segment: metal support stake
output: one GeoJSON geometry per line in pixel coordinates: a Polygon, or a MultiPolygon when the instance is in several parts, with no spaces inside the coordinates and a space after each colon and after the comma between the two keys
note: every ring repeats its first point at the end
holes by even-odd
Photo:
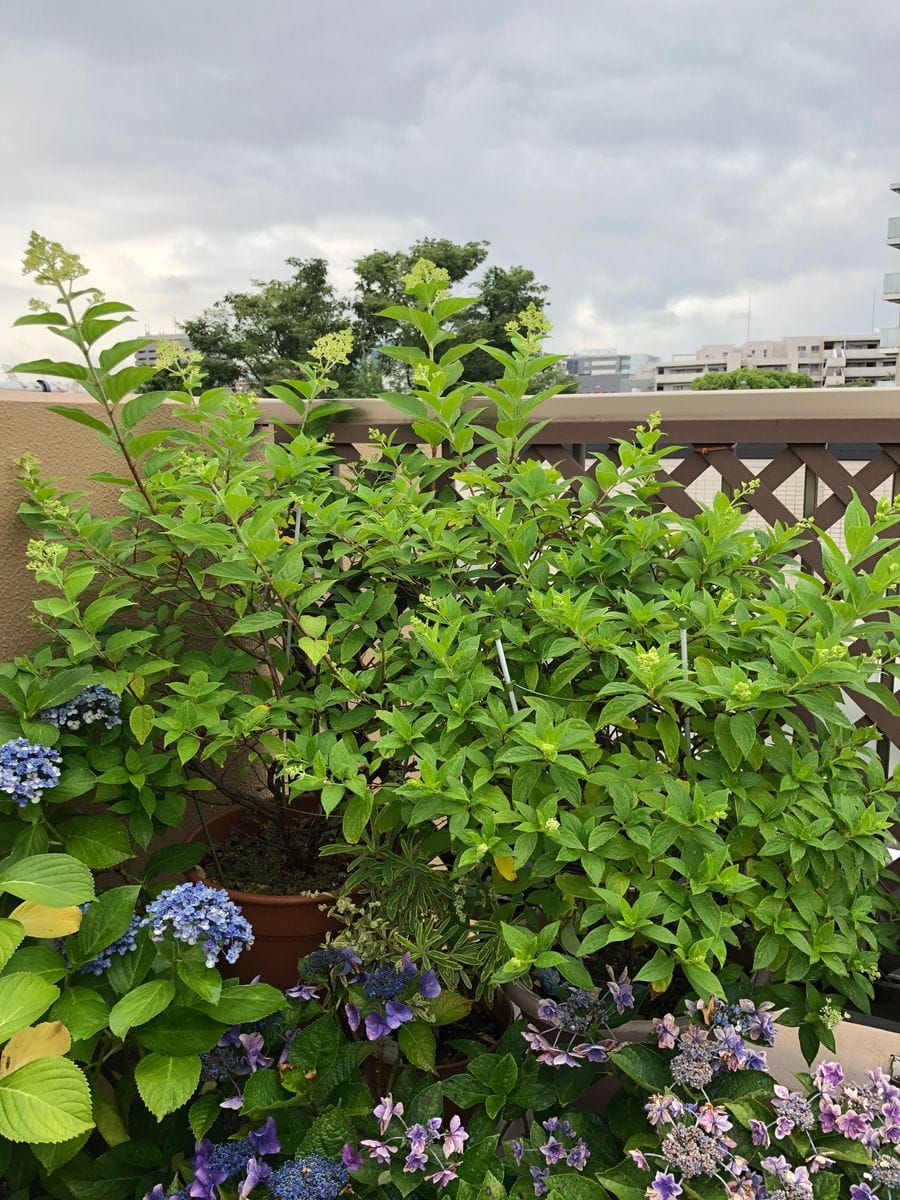
{"type": "Polygon", "coordinates": [[[508,695],[512,711],[515,715],[519,710],[501,639],[498,637],[495,641],[495,645],[497,652],[501,671],[501,675],[508,688],[508,695]]]}

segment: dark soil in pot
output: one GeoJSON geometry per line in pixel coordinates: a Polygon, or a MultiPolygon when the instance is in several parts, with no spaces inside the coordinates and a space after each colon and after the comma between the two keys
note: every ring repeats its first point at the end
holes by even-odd
{"type": "MultiPolygon", "coordinates": [[[[223,878],[210,853],[191,877],[222,887],[242,910],[254,931],[254,945],[243,952],[233,966],[224,965],[223,972],[247,983],[257,977],[283,990],[298,982],[297,962],[324,943],[326,934],[341,926],[324,911],[331,906],[344,873],[341,861],[335,858],[315,859],[313,869],[300,877],[295,873],[293,889],[289,884],[290,865],[285,854],[284,837],[278,845],[279,828],[261,825],[259,818],[238,807],[222,809],[206,817],[206,829],[199,827],[189,835],[189,841],[213,842],[223,878]],[[230,863],[238,865],[234,884],[227,869],[230,863]],[[276,889],[288,885],[285,893],[276,889]],[[314,866],[321,863],[321,874],[314,866]]],[[[297,814],[298,824],[307,814],[297,814]]]]}

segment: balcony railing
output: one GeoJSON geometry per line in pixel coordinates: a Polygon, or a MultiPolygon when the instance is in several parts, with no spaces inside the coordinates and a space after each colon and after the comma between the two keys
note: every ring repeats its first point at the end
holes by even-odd
{"type": "Polygon", "coordinates": [[[900,216],[890,217],[888,223],[888,232],[887,237],[889,242],[900,242],[900,216]]]}
{"type": "Polygon", "coordinates": [[[883,289],[884,299],[900,300],[900,272],[885,273],[883,284],[883,289]]]}
{"type": "Polygon", "coordinates": [[[892,326],[894,327],[882,328],[880,334],[881,347],[885,349],[895,348],[900,349],[900,326],[892,326]]]}

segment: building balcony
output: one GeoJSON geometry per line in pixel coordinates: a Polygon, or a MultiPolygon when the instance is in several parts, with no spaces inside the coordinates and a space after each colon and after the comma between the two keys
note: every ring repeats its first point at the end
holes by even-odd
{"type": "Polygon", "coordinates": [[[883,284],[883,298],[888,301],[895,302],[900,302],[900,272],[894,272],[885,274],[883,284]]]}
{"type": "Polygon", "coordinates": [[[889,218],[888,224],[887,241],[890,246],[900,248],[900,216],[889,218]]]}
{"type": "Polygon", "coordinates": [[[880,329],[880,341],[882,349],[900,349],[900,326],[894,326],[880,329]]]}

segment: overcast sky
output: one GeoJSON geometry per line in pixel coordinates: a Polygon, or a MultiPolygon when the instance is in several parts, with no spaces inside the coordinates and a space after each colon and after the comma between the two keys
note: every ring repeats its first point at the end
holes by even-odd
{"type": "Polygon", "coordinates": [[[0,27],[0,328],[0,361],[47,352],[46,333],[7,330],[33,291],[20,275],[21,250],[32,227],[82,253],[99,287],[134,304],[152,332],[165,331],[251,278],[278,275],[287,256],[326,256],[338,287],[349,286],[349,263],[372,248],[402,248],[421,235],[490,240],[493,263],[529,265],[549,286],[557,349],[610,346],[665,355],[709,341],[743,341],[748,296],[752,296],[752,336],[870,329],[876,287],[875,325],[897,324],[897,310],[879,299],[882,273],[900,269],[900,255],[885,246],[886,218],[900,208],[887,186],[900,178],[900,4],[883,0],[462,0],[443,5],[419,0],[253,0],[155,0],[141,4],[110,0],[21,2],[4,5],[0,27]]]}

